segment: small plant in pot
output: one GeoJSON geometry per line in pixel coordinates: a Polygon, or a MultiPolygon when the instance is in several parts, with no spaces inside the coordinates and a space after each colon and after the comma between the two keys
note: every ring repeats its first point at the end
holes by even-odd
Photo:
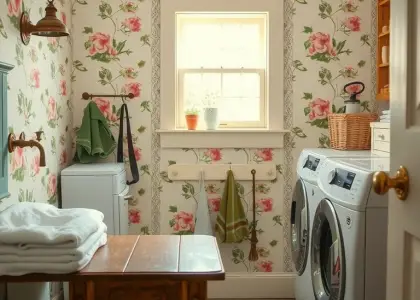
{"type": "Polygon", "coordinates": [[[191,108],[186,110],[185,111],[185,117],[188,130],[196,130],[198,122],[199,116],[199,110],[195,108],[191,108]]]}
{"type": "Polygon", "coordinates": [[[204,120],[206,124],[206,129],[209,130],[216,130],[219,124],[219,118],[218,114],[217,101],[219,97],[218,93],[208,92],[207,92],[204,99],[203,104],[204,120]]]}

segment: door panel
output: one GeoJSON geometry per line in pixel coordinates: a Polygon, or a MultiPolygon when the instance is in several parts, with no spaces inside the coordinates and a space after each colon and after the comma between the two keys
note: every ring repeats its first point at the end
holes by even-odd
{"type": "Polygon", "coordinates": [[[387,300],[416,300],[420,299],[420,177],[420,87],[418,83],[420,79],[420,58],[419,54],[420,44],[420,0],[391,0],[391,45],[390,74],[391,89],[390,105],[391,111],[391,171],[389,176],[393,177],[400,166],[405,166],[408,170],[408,176],[410,181],[408,197],[403,201],[398,199],[394,191],[389,191],[388,257],[387,264],[387,300]]]}

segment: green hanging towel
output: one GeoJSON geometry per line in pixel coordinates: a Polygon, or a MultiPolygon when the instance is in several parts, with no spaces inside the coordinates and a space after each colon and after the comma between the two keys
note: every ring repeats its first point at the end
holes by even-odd
{"type": "Polygon", "coordinates": [[[229,169],[222,200],[221,200],[219,213],[217,217],[215,226],[216,236],[219,242],[230,243],[239,243],[247,237],[249,232],[248,227],[248,223],[244,209],[236,187],[234,176],[232,170],[229,169]]]}
{"type": "Polygon", "coordinates": [[[81,163],[92,163],[101,158],[105,158],[115,150],[116,146],[116,142],[105,118],[95,103],[91,101],[84,110],[84,115],[82,120],[82,124],[76,134],[76,151],[74,160],[81,163]]]}

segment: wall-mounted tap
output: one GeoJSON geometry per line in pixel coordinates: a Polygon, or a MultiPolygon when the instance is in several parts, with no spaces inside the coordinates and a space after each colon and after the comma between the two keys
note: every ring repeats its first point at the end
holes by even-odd
{"type": "Polygon", "coordinates": [[[23,148],[26,147],[36,147],[39,149],[40,155],[40,167],[46,167],[45,152],[43,147],[40,143],[41,139],[42,131],[38,131],[34,133],[36,134],[36,140],[25,140],[25,135],[23,132],[19,135],[19,139],[16,139],[16,138],[15,134],[11,133],[9,134],[8,139],[8,149],[9,153],[12,153],[15,149],[17,147],[23,148]]]}

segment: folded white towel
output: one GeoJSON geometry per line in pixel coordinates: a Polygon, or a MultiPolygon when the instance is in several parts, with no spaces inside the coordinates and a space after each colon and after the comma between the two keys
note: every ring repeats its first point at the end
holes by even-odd
{"type": "Polygon", "coordinates": [[[390,120],[388,119],[386,120],[380,120],[381,123],[390,123],[390,120]]]}
{"type": "Polygon", "coordinates": [[[391,116],[389,115],[382,115],[381,114],[380,119],[391,119],[391,116]]]}
{"type": "Polygon", "coordinates": [[[84,268],[91,260],[96,251],[102,246],[106,244],[107,240],[107,235],[103,234],[97,245],[86,252],[81,259],[77,261],[63,262],[45,262],[41,261],[23,262],[0,263],[0,276],[6,275],[13,276],[19,276],[32,273],[62,274],[64,274],[76,272],[84,268]]]}
{"type": "Polygon", "coordinates": [[[381,114],[386,115],[390,115],[391,111],[389,110],[385,110],[381,112],[383,113],[381,114]]]}
{"type": "Polygon", "coordinates": [[[81,260],[85,255],[88,252],[92,249],[97,248],[103,245],[103,240],[106,240],[106,227],[104,223],[100,229],[100,230],[91,235],[83,244],[76,248],[57,248],[53,246],[41,247],[26,249],[22,249],[12,245],[0,244],[0,263],[9,262],[62,262],[60,263],[69,262],[73,262],[81,260]]]}
{"type": "Polygon", "coordinates": [[[102,223],[104,217],[103,213],[96,210],[83,208],[65,209],[60,209],[48,204],[24,202],[10,206],[0,213],[0,242],[3,244],[13,244],[25,249],[36,247],[41,247],[47,245],[54,245],[54,247],[61,247],[74,248],[79,246],[93,233],[97,231],[102,223]]]}

